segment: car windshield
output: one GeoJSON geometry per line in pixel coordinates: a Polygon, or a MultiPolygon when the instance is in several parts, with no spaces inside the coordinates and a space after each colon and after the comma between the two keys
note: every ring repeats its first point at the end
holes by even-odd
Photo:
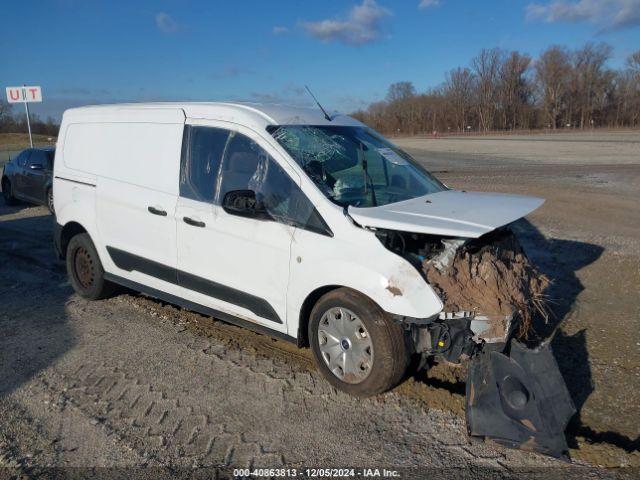
{"type": "Polygon", "coordinates": [[[385,205],[445,190],[445,186],[419,165],[406,153],[394,146],[372,130],[366,127],[288,125],[284,126],[270,126],[268,130],[331,201],[342,206],[370,207],[385,205]]]}

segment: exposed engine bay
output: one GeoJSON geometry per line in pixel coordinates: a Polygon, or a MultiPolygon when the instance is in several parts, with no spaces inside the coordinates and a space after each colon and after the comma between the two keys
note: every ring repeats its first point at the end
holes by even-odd
{"type": "Polygon", "coordinates": [[[431,361],[453,363],[470,362],[467,383],[467,426],[469,435],[492,439],[507,446],[529,449],[561,458],[568,449],[564,435],[565,428],[575,409],[550,347],[550,339],[533,349],[527,348],[520,340],[526,340],[532,332],[533,319],[537,316],[546,319],[545,292],[550,282],[528,259],[516,237],[508,227],[502,227],[478,238],[468,239],[376,229],[376,235],[386,248],[403,257],[414,266],[442,300],[444,308],[437,317],[421,319],[398,317],[407,332],[407,338],[421,359],[420,367],[427,367],[431,361]]]}
{"type": "Polygon", "coordinates": [[[432,324],[429,335],[433,338],[433,352],[440,352],[442,348],[438,343],[442,335],[456,339],[441,324],[450,325],[451,329],[460,330],[463,325],[472,332],[471,336],[477,342],[495,343],[504,342],[512,334],[520,338],[527,338],[535,314],[547,318],[543,298],[550,281],[532,265],[515,236],[507,226],[475,239],[455,238],[387,230],[378,230],[376,234],[385,247],[409,261],[421,274],[425,280],[442,300],[444,307],[438,318],[405,320],[409,324],[432,324]]]}

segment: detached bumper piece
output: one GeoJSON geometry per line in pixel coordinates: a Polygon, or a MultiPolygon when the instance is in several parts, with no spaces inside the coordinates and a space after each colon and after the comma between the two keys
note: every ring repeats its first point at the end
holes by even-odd
{"type": "Polygon", "coordinates": [[[568,422],[576,411],[564,381],[548,344],[536,349],[528,349],[514,339],[510,344],[510,355],[495,351],[485,350],[476,354],[471,360],[466,387],[466,405],[467,427],[469,435],[488,438],[508,447],[534,451],[556,457],[567,457],[568,448],[564,434],[568,422]]]}

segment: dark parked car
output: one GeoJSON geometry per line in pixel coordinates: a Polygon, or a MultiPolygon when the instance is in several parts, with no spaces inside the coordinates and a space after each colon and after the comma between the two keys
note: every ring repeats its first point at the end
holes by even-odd
{"type": "Polygon", "coordinates": [[[4,166],[1,183],[2,191],[6,204],[11,205],[15,204],[19,199],[27,202],[46,205],[53,214],[54,212],[52,181],[52,177],[55,149],[51,147],[26,149],[4,166]]]}

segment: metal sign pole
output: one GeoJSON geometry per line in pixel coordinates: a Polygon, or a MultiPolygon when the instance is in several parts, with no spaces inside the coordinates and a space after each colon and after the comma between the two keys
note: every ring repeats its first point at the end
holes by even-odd
{"type": "MultiPolygon", "coordinates": [[[[25,107],[26,113],[27,122],[29,137],[30,143],[30,147],[33,148],[33,144],[32,135],[30,124],[30,116],[28,104],[26,96],[26,89],[24,88],[22,90],[22,95],[25,107]]],[[[23,85],[23,87],[26,87],[26,85],[23,85]]]]}

